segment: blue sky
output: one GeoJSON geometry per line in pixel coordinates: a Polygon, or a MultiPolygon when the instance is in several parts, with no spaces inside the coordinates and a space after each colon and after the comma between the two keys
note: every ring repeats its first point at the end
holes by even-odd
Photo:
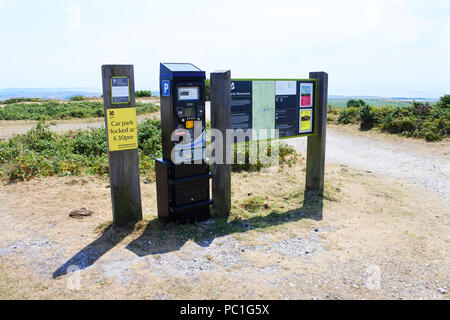
{"type": "Polygon", "coordinates": [[[136,87],[158,90],[159,62],[191,62],[208,72],[220,69],[230,69],[233,77],[292,78],[307,77],[310,71],[325,71],[329,73],[329,94],[424,97],[437,97],[450,92],[450,0],[389,0],[362,0],[254,1],[155,1],[141,0],[125,1],[39,0],[0,0],[0,55],[1,67],[0,88],[86,87],[99,89],[101,85],[100,68],[102,64],[134,64],[136,87]]]}

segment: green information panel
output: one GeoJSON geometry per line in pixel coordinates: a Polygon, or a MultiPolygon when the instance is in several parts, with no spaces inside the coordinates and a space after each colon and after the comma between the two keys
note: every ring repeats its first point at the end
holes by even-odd
{"type": "Polygon", "coordinates": [[[233,79],[231,83],[231,128],[244,130],[253,129],[252,134],[252,140],[274,138],[275,130],[278,130],[280,138],[314,135],[316,126],[317,82],[315,79],[233,79]],[[263,133],[259,134],[262,129],[263,133]]]}

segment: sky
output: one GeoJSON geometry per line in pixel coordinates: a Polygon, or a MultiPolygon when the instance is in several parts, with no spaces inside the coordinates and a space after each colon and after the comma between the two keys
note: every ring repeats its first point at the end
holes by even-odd
{"type": "Polygon", "coordinates": [[[133,64],[135,69],[135,82],[138,89],[158,90],[159,62],[190,62],[209,73],[218,70],[229,69],[234,78],[307,78],[310,71],[326,71],[329,75],[329,93],[335,95],[364,95],[390,97],[423,97],[434,98],[450,93],[450,0],[339,0],[254,0],[157,1],[141,0],[126,1],[106,0],[0,0],[0,88],[92,88],[101,91],[101,64],[133,64]]]}

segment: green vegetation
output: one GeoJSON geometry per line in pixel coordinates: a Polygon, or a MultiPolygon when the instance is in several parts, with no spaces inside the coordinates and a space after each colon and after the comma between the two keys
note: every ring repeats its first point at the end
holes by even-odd
{"type": "Polygon", "coordinates": [[[368,130],[374,127],[378,127],[384,132],[400,134],[409,137],[417,137],[426,139],[428,141],[438,141],[449,137],[450,133],[450,95],[445,95],[434,106],[427,103],[420,103],[416,102],[409,106],[401,107],[388,106],[382,107],[366,106],[341,109],[329,107],[328,121],[335,121],[341,124],[360,124],[361,130],[368,130]]]}
{"type": "MultiPolygon", "coordinates": [[[[380,107],[383,106],[388,106],[388,105],[392,106],[401,107],[411,105],[413,102],[413,100],[388,99],[379,99],[372,98],[368,99],[360,99],[367,105],[380,107]]],[[[331,106],[341,108],[346,108],[348,103],[349,99],[339,98],[332,98],[328,100],[328,104],[331,106]]]]}
{"type": "Polygon", "coordinates": [[[148,97],[152,97],[152,94],[150,90],[139,90],[135,92],[135,97],[137,98],[148,97]]]}
{"type": "MultiPolygon", "coordinates": [[[[267,164],[263,164],[260,158],[260,154],[255,151],[259,148],[262,150],[267,150],[267,157],[271,157],[272,146],[270,143],[260,142],[252,142],[248,143],[234,144],[234,163],[232,166],[232,172],[240,172],[244,171],[249,172],[259,171],[270,166],[267,164]],[[257,156],[256,163],[250,163],[250,152],[251,148],[255,148],[251,151],[257,156]],[[237,160],[238,160],[238,155],[244,155],[244,163],[239,164],[237,160]]],[[[279,148],[279,160],[281,165],[285,165],[292,166],[297,162],[298,158],[298,154],[293,147],[286,144],[280,143],[279,148]]]]}
{"type": "Polygon", "coordinates": [[[68,100],[72,102],[79,101],[84,101],[87,99],[83,96],[75,96],[73,97],[72,97],[68,100]]]}
{"type": "MultiPolygon", "coordinates": [[[[0,109],[0,120],[41,120],[64,119],[79,118],[104,117],[104,110],[103,103],[95,101],[84,101],[80,102],[47,102],[30,104],[18,103],[7,105],[0,109]]],[[[143,114],[155,112],[159,110],[159,107],[153,104],[145,103],[137,103],[137,114],[143,114]]]]}
{"type": "Polygon", "coordinates": [[[39,102],[43,101],[42,99],[38,98],[10,98],[12,99],[8,99],[0,103],[3,104],[11,104],[25,102],[39,102]]]}
{"type": "MultiPolygon", "coordinates": [[[[37,176],[92,174],[99,175],[108,175],[108,165],[106,135],[105,129],[96,129],[72,131],[59,135],[49,130],[49,125],[41,121],[35,128],[22,135],[16,135],[6,141],[0,139],[0,166],[2,175],[7,177],[10,182],[29,180],[37,176]]],[[[147,119],[147,121],[138,125],[138,134],[140,169],[143,174],[152,173],[154,166],[154,158],[161,156],[160,125],[160,120],[147,119]]]]}
{"type": "Polygon", "coordinates": [[[361,107],[366,106],[366,102],[360,99],[359,100],[353,99],[351,99],[347,101],[347,107],[354,107],[358,108],[361,107]]]}
{"type": "Polygon", "coordinates": [[[210,92],[211,90],[210,81],[208,78],[205,82],[205,97],[206,101],[210,101],[210,92]]]}
{"type": "MultiPolygon", "coordinates": [[[[41,121],[36,127],[24,134],[14,136],[8,140],[0,140],[0,174],[10,182],[29,180],[35,177],[43,176],[64,175],[68,176],[84,174],[99,175],[108,175],[108,165],[106,135],[105,129],[96,129],[72,131],[62,134],[58,134],[50,131],[49,125],[41,121]]],[[[154,180],[154,159],[162,156],[161,135],[161,127],[160,120],[150,119],[138,125],[139,163],[141,174],[146,176],[150,181],[154,180]]],[[[296,160],[296,153],[294,149],[285,145],[280,145],[280,164],[293,164],[296,160]]],[[[249,171],[259,171],[264,165],[258,164],[233,165],[233,171],[240,171],[245,169],[249,171]]]]}

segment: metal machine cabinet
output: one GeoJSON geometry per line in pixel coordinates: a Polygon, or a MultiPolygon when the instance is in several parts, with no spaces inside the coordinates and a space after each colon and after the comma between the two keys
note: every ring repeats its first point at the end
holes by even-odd
{"type": "Polygon", "coordinates": [[[162,137],[163,159],[156,159],[156,169],[158,212],[158,218],[172,220],[189,220],[194,221],[205,220],[209,219],[211,202],[210,198],[209,183],[211,176],[208,165],[205,161],[206,137],[205,98],[205,72],[191,64],[183,63],[161,63],[160,68],[161,129],[162,137]]]}

